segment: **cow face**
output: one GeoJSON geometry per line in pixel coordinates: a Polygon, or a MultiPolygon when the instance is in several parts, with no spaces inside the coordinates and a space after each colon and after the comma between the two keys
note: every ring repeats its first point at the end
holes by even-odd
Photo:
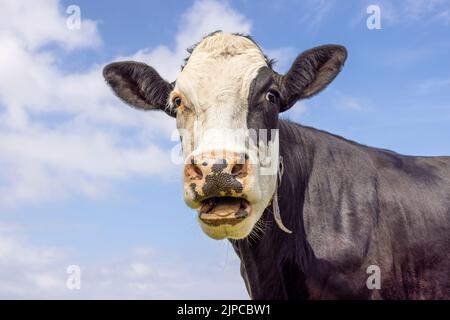
{"type": "Polygon", "coordinates": [[[136,62],[116,62],[105,67],[104,76],[116,94],[127,103],[139,109],[148,110],[160,109],[176,119],[185,160],[183,180],[185,201],[188,206],[197,210],[199,223],[206,234],[215,239],[231,238],[240,239],[249,235],[272,199],[277,184],[278,154],[278,114],[293,106],[297,100],[310,97],[326,87],[337,75],[346,58],[345,47],[331,45],[314,48],[299,55],[286,75],[280,75],[272,70],[269,62],[260,49],[250,38],[240,35],[217,32],[206,37],[196,45],[176,81],[172,83],[163,80],[152,67],[136,62]]]}

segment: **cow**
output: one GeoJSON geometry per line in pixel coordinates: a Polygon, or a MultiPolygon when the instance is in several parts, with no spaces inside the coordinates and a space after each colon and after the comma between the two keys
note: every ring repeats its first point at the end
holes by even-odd
{"type": "Polygon", "coordinates": [[[103,75],[115,94],[126,103],[140,110],[161,110],[175,118],[184,157],[183,190],[186,204],[197,211],[199,224],[204,232],[213,239],[229,239],[241,262],[241,273],[250,297],[255,299],[450,299],[449,265],[450,237],[450,157],[424,157],[403,155],[387,150],[366,146],[327,132],[280,119],[279,114],[288,110],[299,100],[309,98],[323,90],[340,72],[347,57],[347,50],[341,45],[323,45],[301,53],[284,76],[273,70],[272,63],[250,36],[217,31],[205,37],[191,49],[179,75],[174,83],[164,80],[155,69],[143,63],[128,61],[111,63],[104,68],[103,75]]]}

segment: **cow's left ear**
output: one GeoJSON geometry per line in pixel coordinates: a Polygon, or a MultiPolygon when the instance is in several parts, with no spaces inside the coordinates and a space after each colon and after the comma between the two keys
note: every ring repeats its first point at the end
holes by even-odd
{"type": "Polygon", "coordinates": [[[340,71],[347,57],[347,51],[345,47],[337,45],[325,45],[305,51],[298,56],[287,73],[281,79],[281,89],[283,97],[285,101],[285,107],[281,111],[285,111],[291,107],[300,99],[308,98],[316,94],[325,88],[337,75],[340,71]]]}

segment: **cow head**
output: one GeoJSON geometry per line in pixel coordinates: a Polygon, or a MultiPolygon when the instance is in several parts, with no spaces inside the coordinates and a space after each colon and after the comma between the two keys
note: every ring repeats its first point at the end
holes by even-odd
{"type": "Polygon", "coordinates": [[[346,48],[335,45],[326,45],[309,50],[299,55],[284,76],[273,71],[270,62],[256,44],[247,36],[217,32],[206,37],[194,47],[176,81],[170,83],[160,77],[156,70],[146,64],[128,61],[109,64],[104,70],[104,76],[118,97],[135,108],[146,110],[162,110],[176,119],[185,161],[184,172],[184,199],[188,206],[197,210],[199,223],[206,234],[215,239],[229,238],[240,239],[249,235],[273,197],[277,183],[278,155],[277,141],[278,114],[291,108],[299,99],[311,97],[326,87],[338,74],[346,58],[346,48]]]}

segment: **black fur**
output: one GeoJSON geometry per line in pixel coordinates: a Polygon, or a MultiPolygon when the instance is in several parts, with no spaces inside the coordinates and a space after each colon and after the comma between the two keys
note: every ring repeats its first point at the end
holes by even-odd
{"type": "Polygon", "coordinates": [[[241,261],[241,272],[251,297],[255,299],[425,299],[450,299],[450,258],[450,157],[414,157],[401,155],[393,152],[364,146],[325,132],[280,120],[280,153],[284,159],[285,173],[278,190],[280,209],[284,224],[294,233],[286,234],[276,226],[270,208],[265,211],[262,218],[266,227],[258,239],[231,241],[241,261]],[[381,270],[381,290],[369,290],[366,286],[367,275],[366,270],[369,265],[378,265],[381,270]]]}

